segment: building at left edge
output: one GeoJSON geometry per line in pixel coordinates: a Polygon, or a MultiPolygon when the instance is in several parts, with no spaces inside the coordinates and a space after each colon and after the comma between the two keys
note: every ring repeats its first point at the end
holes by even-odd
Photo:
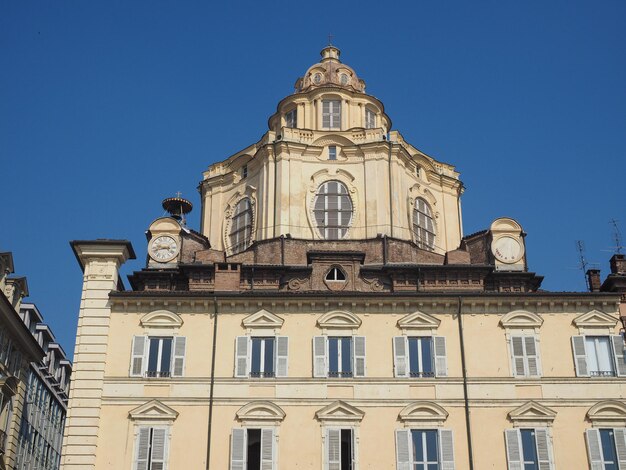
{"type": "Polygon", "coordinates": [[[11,252],[2,252],[0,256],[0,469],[15,470],[54,470],[59,468],[61,443],[67,407],[69,384],[72,367],[62,347],[58,344],[50,327],[43,323],[43,317],[35,304],[23,302],[23,298],[29,295],[26,278],[9,276],[15,271],[11,252]]]}

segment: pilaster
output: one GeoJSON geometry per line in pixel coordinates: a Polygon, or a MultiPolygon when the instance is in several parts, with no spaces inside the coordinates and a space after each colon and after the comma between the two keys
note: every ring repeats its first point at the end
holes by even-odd
{"type": "Polygon", "coordinates": [[[74,356],[74,363],[69,402],[63,441],[61,469],[95,469],[100,420],[100,412],[106,360],[110,313],[109,292],[118,290],[119,268],[128,259],[134,259],[135,255],[130,242],[119,240],[98,240],[94,241],[74,241],[71,245],[83,271],[83,283],[74,356]]]}

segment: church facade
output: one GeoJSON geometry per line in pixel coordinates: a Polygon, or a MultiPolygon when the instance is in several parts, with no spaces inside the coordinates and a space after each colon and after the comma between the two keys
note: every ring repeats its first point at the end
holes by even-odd
{"type": "Polygon", "coordinates": [[[548,292],[540,289],[542,278],[527,265],[524,229],[517,221],[503,216],[480,232],[463,236],[460,198],[464,188],[454,167],[421,152],[395,131],[381,101],[365,92],[365,82],[340,59],[340,50],[331,45],[295,84],[295,92],[280,101],[261,140],[207,168],[200,183],[201,225],[197,231],[184,223],[192,204],[178,197],[163,202],[170,216],[156,219],[147,230],[146,266],[129,277],[130,289],[125,289],[118,268],[136,255],[129,242],[117,240],[74,241],[71,245],[84,272],[71,390],[62,457],[62,469],[122,469],[341,470],[626,469],[626,369],[620,319],[621,283],[612,280],[613,292],[548,292]]]}

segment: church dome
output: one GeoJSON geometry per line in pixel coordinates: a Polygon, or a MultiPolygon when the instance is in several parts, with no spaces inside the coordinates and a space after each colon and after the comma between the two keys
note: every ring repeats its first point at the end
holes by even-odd
{"type": "Polygon", "coordinates": [[[297,80],[295,86],[295,93],[304,93],[316,88],[325,87],[337,87],[347,89],[351,91],[365,93],[365,82],[357,77],[354,69],[344,64],[340,60],[340,51],[336,46],[329,45],[320,52],[322,58],[320,62],[313,65],[308,69],[304,76],[297,80]]]}

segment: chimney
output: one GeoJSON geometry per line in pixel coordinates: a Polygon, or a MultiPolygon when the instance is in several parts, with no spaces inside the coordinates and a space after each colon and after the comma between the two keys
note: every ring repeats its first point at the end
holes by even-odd
{"type": "Polygon", "coordinates": [[[588,285],[590,292],[599,292],[601,287],[600,274],[600,269],[589,269],[586,273],[587,277],[588,285]]]}
{"type": "Polygon", "coordinates": [[[612,274],[626,274],[626,255],[622,254],[614,254],[610,260],[610,266],[612,274]]]}

